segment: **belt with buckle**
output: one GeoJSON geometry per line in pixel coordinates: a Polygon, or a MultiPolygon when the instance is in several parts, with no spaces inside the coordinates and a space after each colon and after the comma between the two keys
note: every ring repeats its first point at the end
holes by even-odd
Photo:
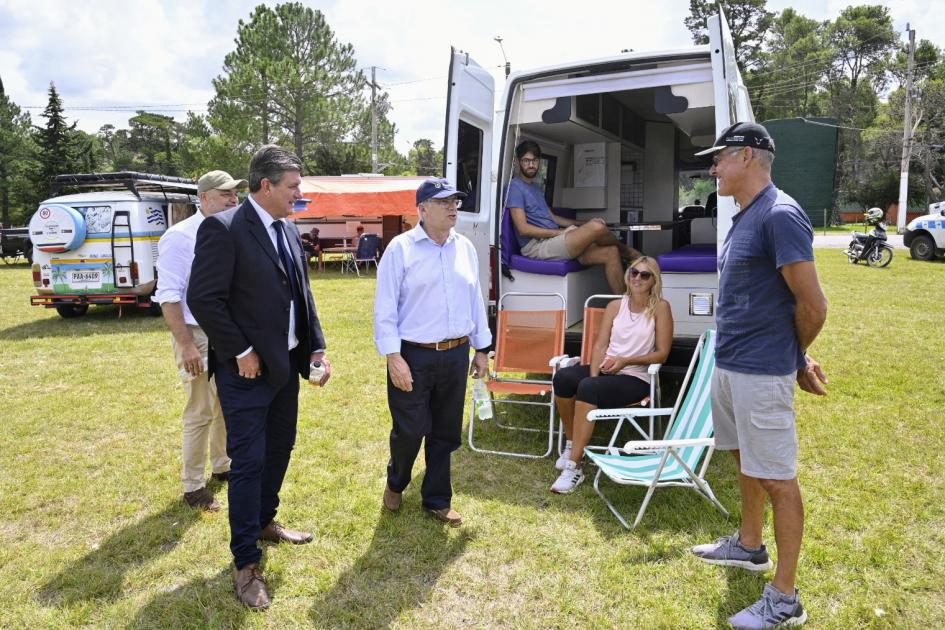
{"type": "Polygon", "coordinates": [[[410,345],[438,351],[443,351],[452,349],[468,342],[470,337],[464,336],[459,338],[444,340],[438,342],[428,343],[415,342],[406,340],[401,340],[406,344],[410,345]]]}

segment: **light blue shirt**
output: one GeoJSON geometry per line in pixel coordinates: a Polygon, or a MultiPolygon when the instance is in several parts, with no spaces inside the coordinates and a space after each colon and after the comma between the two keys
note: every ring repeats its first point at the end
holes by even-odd
{"type": "Polygon", "coordinates": [[[480,286],[478,257],[472,242],[452,230],[446,242],[441,247],[427,235],[419,223],[415,228],[394,238],[387,247],[378,268],[374,313],[374,335],[377,348],[382,355],[400,352],[402,340],[430,343],[467,336],[474,348],[485,348],[491,344],[492,339],[480,286]]]}

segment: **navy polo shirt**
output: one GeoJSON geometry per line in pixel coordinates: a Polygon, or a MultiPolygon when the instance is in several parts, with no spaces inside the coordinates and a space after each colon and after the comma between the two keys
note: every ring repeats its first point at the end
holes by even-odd
{"type": "Polygon", "coordinates": [[[719,263],[720,276],[716,318],[718,330],[716,356],[717,366],[734,372],[771,375],[789,375],[805,365],[804,354],[798,342],[794,321],[796,300],[779,271],[782,266],[802,261],[813,261],[813,228],[808,216],[791,197],[771,184],[756,196],[752,202],[734,216],[732,226],[720,250],[719,263]]]}

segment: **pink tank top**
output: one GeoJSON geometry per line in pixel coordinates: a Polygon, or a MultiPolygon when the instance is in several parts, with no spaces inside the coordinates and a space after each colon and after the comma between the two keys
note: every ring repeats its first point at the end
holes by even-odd
{"type": "MultiPolygon", "coordinates": [[[[629,296],[624,296],[621,301],[618,313],[613,322],[609,346],[605,355],[613,357],[631,357],[652,353],[655,349],[655,319],[648,316],[645,312],[637,313],[631,312],[629,305],[629,296]]],[[[634,376],[648,383],[650,379],[646,365],[629,365],[621,369],[620,374],[634,376]]]]}

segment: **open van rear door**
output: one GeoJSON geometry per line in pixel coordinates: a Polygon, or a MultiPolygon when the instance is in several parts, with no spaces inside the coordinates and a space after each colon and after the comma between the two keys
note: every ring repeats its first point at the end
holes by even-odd
{"type": "MultiPolygon", "coordinates": [[[[719,14],[708,19],[708,31],[710,47],[715,97],[715,115],[716,137],[726,128],[736,122],[754,122],[754,117],[747,89],[744,84],[736,62],[734,42],[723,10],[719,6],[719,14]]],[[[718,197],[717,242],[722,243],[730,227],[735,210],[734,197],[718,197]]]]}
{"type": "Polygon", "coordinates": [[[444,176],[467,196],[458,214],[456,230],[472,241],[478,254],[481,286],[487,303],[491,279],[490,272],[490,221],[492,217],[492,156],[494,93],[494,80],[491,74],[471,59],[467,53],[451,49],[451,57],[447,98],[446,125],[444,144],[444,176]]]}

